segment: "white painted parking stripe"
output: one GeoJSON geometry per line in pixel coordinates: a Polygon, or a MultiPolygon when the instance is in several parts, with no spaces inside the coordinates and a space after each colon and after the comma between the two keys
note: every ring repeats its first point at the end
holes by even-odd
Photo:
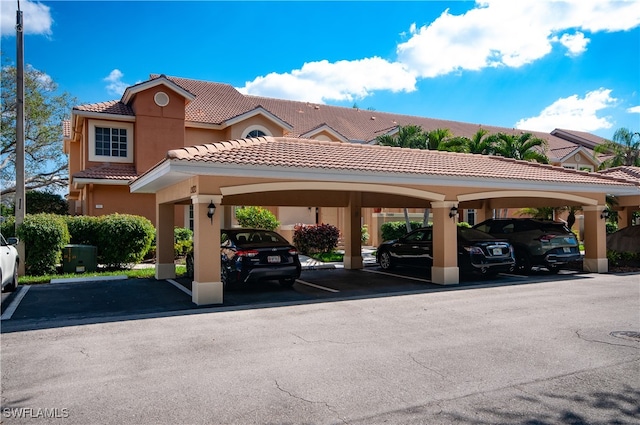
{"type": "Polygon", "coordinates": [[[308,282],[298,279],[297,278],[296,282],[302,284],[312,287],[316,288],[330,292],[336,293],[341,292],[338,290],[322,286],[308,282]]]}
{"type": "Polygon", "coordinates": [[[6,320],[10,319],[19,305],[19,304],[26,294],[31,286],[26,285],[24,286],[18,286],[18,292],[13,300],[5,311],[0,317],[0,320],[6,320]]]}
{"type": "Polygon", "coordinates": [[[187,295],[192,296],[192,291],[180,284],[176,281],[172,279],[166,279],[166,280],[179,289],[187,294],[187,295]]]}
{"type": "Polygon", "coordinates": [[[419,281],[421,282],[432,283],[432,281],[431,280],[413,277],[400,275],[398,274],[394,274],[386,272],[383,272],[375,270],[365,269],[361,269],[361,271],[385,275],[389,276],[402,278],[406,279],[419,281]]]}

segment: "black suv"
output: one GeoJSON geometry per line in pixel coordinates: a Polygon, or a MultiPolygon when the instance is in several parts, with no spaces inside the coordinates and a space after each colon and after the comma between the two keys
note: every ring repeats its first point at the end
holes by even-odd
{"type": "Polygon", "coordinates": [[[577,237],[561,222],[529,218],[505,218],[503,219],[490,219],[478,224],[472,228],[486,232],[498,238],[507,239],[512,245],[515,251],[516,267],[519,272],[529,273],[533,266],[543,266],[553,273],[558,272],[559,268],[571,262],[582,260],[577,237]]]}

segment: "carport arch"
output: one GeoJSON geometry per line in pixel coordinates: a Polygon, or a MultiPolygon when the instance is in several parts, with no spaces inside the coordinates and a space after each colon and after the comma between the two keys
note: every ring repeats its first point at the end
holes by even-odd
{"type": "Polygon", "coordinates": [[[263,183],[233,186],[221,187],[222,196],[227,196],[243,194],[266,192],[282,191],[287,190],[293,191],[300,190],[320,190],[337,191],[360,192],[370,192],[399,195],[432,201],[445,201],[445,195],[438,193],[399,186],[361,183],[335,182],[323,182],[296,181],[292,182],[285,182],[263,183]]]}
{"type": "Polygon", "coordinates": [[[567,193],[539,191],[515,191],[495,191],[458,195],[457,197],[459,202],[463,202],[470,201],[497,198],[521,197],[532,198],[542,198],[563,200],[573,202],[582,205],[597,205],[597,200],[585,197],[567,193]]]}

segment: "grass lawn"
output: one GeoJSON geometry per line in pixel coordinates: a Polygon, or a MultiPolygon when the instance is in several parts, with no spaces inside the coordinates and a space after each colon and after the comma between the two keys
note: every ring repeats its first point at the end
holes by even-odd
{"type": "MultiPolygon", "coordinates": [[[[83,273],[74,273],[56,274],[40,276],[23,276],[19,278],[19,284],[23,285],[42,284],[49,283],[53,279],[69,278],[90,277],[115,276],[126,275],[129,279],[140,278],[154,278],[155,274],[155,268],[115,270],[83,273]]],[[[176,275],[179,277],[186,274],[186,266],[182,265],[176,265],[176,275]]]]}

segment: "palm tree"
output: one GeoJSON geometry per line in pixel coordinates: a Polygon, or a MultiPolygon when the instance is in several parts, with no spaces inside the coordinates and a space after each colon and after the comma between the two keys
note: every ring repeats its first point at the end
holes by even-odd
{"type": "Polygon", "coordinates": [[[502,133],[491,135],[488,139],[494,146],[495,154],[509,158],[513,158],[518,160],[533,161],[541,163],[548,164],[549,160],[543,152],[543,150],[546,145],[546,141],[540,138],[534,136],[530,133],[524,133],[517,135],[502,133]]]}
{"type": "Polygon", "coordinates": [[[398,126],[398,132],[393,135],[386,134],[377,137],[376,140],[378,144],[385,146],[401,147],[405,148],[426,149],[426,144],[427,136],[420,126],[412,125],[406,126],[398,126]]]}
{"type": "Polygon", "coordinates": [[[488,130],[481,128],[470,138],[463,136],[453,137],[462,147],[464,152],[475,154],[479,154],[488,155],[493,153],[493,147],[492,140],[485,136],[489,134],[488,130]]]}
{"type": "Polygon", "coordinates": [[[626,128],[620,128],[614,132],[613,141],[607,141],[593,148],[595,153],[612,155],[602,162],[598,168],[603,169],[621,166],[640,166],[640,132],[632,132],[626,128]]]}
{"type": "Polygon", "coordinates": [[[458,138],[454,138],[450,130],[445,128],[437,128],[426,133],[427,138],[426,149],[433,150],[460,152],[464,151],[464,143],[458,138]]]}

